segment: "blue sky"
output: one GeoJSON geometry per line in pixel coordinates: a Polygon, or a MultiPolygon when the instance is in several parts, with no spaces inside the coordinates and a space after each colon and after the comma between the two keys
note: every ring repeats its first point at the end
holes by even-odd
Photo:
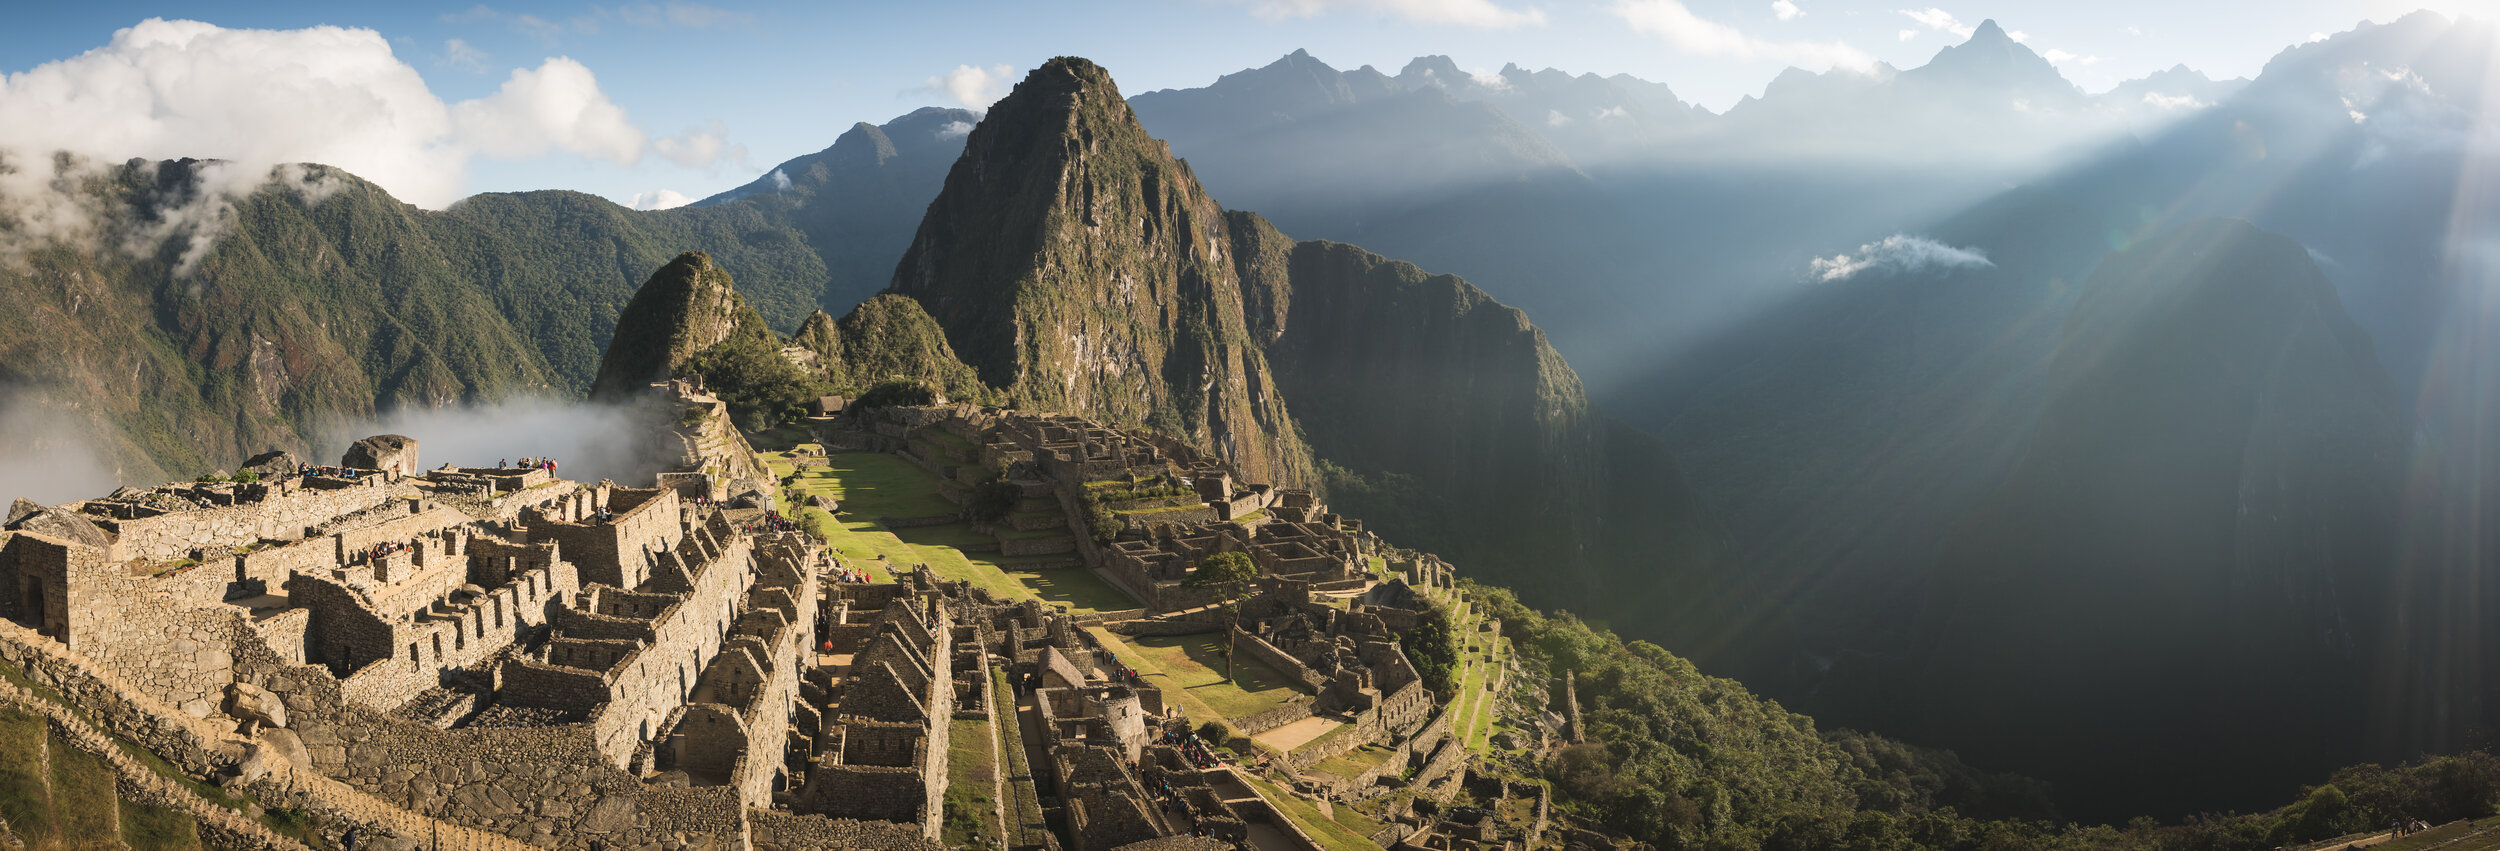
{"type": "MultiPolygon", "coordinates": [[[[371,30],[459,124],[422,142],[430,157],[398,170],[448,170],[447,185],[402,192],[436,205],[463,192],[569,187],[629,203],[637,194],[700,197],[747,181],[784,159],[821,149],[855,121],[881,122],[920,106],[978,104],[1051,55],[1080,54],[1108,66],[1127,92],[1199,85],[1303,47],[1341,69],[1371,64],[1391,73],[1417,54],[1449,54],[1462,68],[1491,71],[1506,63],[1665,81],[1687,99],[1721,111],[1792,63],[1819,70],[1839,61],[1916,66],[1983,19],[1994,18],[2090,91],[2182,62],[2217,77],[2250,76],[2284,46],[2421,8],[2492,18],[2490,0],[2255,0],[2248,2],[1973,0],[1195,0],[1081,3],[719,3],[609,4],[65,3],[15,11],[0,38],[0,70],[14,75],[14,89],[0,94],[0,125],[90,126],[57,119],[22,100],[65,89],[27,85],[22,72],[109,46],[117,32],[151,18],[197,20],[220,28],[289,31],[324,25],[371,30]],[[556,91],[580,93],[594,78],[599,127],[546,134],[523,111],[573,108],[556,91]],[[493,99],[519,71],[576,82],[493,99]],[[459,105],[479,100],[476,122],[459,105]],[[558,56],[566,74],[547,73],[558,56]]],[[[305,115],[302,126],[264,107],[251,128],[158,127],[152,142],[118,138],[119,129],[84,130],[71,141],[33,136],[21,144],[78,144],[101,158],[174,155],[167,146],[237,147],[285,158],[375,147],[374,139],[290,141],[286,134],[334,132],[305,115]]],[[[234,62],[210,60],[151,77],[157,92],[226,91],[239,98],[261,90],[234,62]]],[[[44,109],[124,109],[142,100],[91,98],[44,109]]],[[[243,150],[183,150],[193,156],[248,157],[243,150]]],[[[264,53],[291,53],[290,41],[260,41],[264,53]]],[[[73,83],[92,66],[60,66],[73,83]]],[[[412,179],[376,179],[397,192],[412,179]]],[[[319,104],[333,92],[295,96],[319,104]]]]}

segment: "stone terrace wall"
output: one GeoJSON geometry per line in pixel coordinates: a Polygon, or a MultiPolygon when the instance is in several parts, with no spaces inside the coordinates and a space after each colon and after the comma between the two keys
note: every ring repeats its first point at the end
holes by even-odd
{"type": "Polygon", "coordinates": [[[413,487],[374,476],[336,490],[295,486],[292,481],[257,487],[268,495],[258,501],[239,505],[173,513],[131,520],[97,519],[98,525],[117,534],[116,555],[121,559],[172,560],[184,557],[194,549],[238,546],[266,539],[293,540],[305,537],[307,530],[341,516],[371,508],[389,500],[415,493],[413,487]]]}
{"type": "Polygon", "coordinates": [[[1256,735],[1312,716],[1314,703],[1310,698],[1300,698],[1290,703],[1255,714],[1237,719],[1226,719],[1227,723],[1246,735],[1256,735]]]}
{"type": "MultiPolygon", "coordinates": [[[[66,545],[45,555],[61,558],[68,581],[70,614],[68,648],[108,667],[151,696],[177,706],[193,717],[206,717],[215,712],[231,676],[233,646],[239,634],[250,633],[241,609],[220,605],[230,574],[205,564],[155,577],[132,576],[123,565],[103,562],[93,548],[66,545]]],[[[39,539],[22,535],[12,548],[37,543],[39,539]]]]}
{"type": "Polygon", "coordinates": [[[942,851],[946,846],[927,840],[913,826],[884,822],[869,822],[755,809],[748,812],[751,847],[757,851],[815,851],[819,849],[857,849],[861,851],[942,851]]]}
{"type": "Polygon", "coordinates": [[[1269,665],[1302,685],[1307,692],[1316,693],[1325,687],[1327,680],[1305,663],[1268,642],[1235,626],[1230,629],[1231,643],[1235,652],[1244,652],[1256,659],[1269,665]]]}

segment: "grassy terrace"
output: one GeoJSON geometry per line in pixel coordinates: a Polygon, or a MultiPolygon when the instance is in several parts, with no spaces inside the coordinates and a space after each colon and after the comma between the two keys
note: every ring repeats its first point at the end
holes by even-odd
{"type": "Polygon", "coordinates": [[[1234,660],[1234,678],[1228,681],[1224,676],[1225,662],[1218,652],[1224,642],[1220,633],[1176,636],[1145,636],[1126,639],[1127,651],[1113,650],[1168,694],[1180,693],[1205,705],[1212,715],[1191,711],[1191,717],[1202,720],[1239,718],[1275,708],[1303,695],[1280,671],[1246,655],[1234,660]]]}
{"type": "Polygon", "coordinates": [[[1006,773],[1003,777],[1009,797],[1006,808],[1008,841],[1010,847],[1038,846],[1045,844],[1049,832],[1033,786],[1032,772],[1022,738],[1012,686],[1004,669],[993,667],[992,672],[992,715],[1000,735],[1000,752],[1005,758],[998,763],[1006,773]]]}
{"type": "Polygon", "coordinates": [[[943,840],[951,846],[986,845],[1001,835],[995,796],[998,766],[990,726],[982,720],[955,719],[951,723],[948,764],[949,784],[945,799],[943,840]]]}
{"type": "Polygon", "coordinates": [[[995,537],[973,531],[966,522],[888,530],[876,517],[928,517],[957,510],[938,493],[939,479],[910,462],[883,453],[832,453],[821,463],[801,467],[783,451],[767,451],[763,459],[777,477],[799,473],[794,488],[803,496],[821,494],[838,501],[843,512],[838,518],[815,508],[793,508],[793,517],[815,518],[828,533],[828,543],[852,566],[873,566],[880,556],[896,569],[926,563],[942,578],[968,581],[1006,600],[1036,599],[1080,612],[1130,609],[1137,605],[1125,594],[1082,567],[1042,567],[1068,563],[1070,556],[1008,558],[997,556],[995,537]]]}
{"type": "Polygon", "coordinates": [[[1295,797],[1262,778],[1242,771],[1243,776],[1264,796],[1326,851],[1370,851],[1379,847],[1368,840],[1369,834],[1384,827],[1382,823],[1372,819],[1350,806],[1335,806],[1332,813],[1322,813],[1314,802],[1295,797]]]}
{"type": "Polygon", "coordinates": [[[1376,744],[1371,744],[1320,762],[1314,767],[1319,771],[1350,779],[1355,778],[1385,762],[1396,753],[1396,749],[1376,744]]]}

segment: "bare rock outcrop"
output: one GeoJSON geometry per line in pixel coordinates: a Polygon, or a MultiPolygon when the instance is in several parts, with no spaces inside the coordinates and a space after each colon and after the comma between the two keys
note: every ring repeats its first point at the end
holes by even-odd
{"type": "Polygon", "coordinates": [[[342,457],[342,466],[364,469],[374,469],[406,476],[420,475],[422,471],[418,464],[418,440],[402,435],[386,434],[373,436],[357,441],[348,448],[342,457]]]}

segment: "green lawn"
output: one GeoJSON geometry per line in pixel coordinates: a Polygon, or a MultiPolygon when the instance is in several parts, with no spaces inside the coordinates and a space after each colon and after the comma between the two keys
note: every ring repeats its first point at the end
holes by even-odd
{"type": "MultiPolygon", "coordinates": [[[[853,566],[874,566],[881,555],[895,570],[926,563],[943,579],[967,581],[1005,600],[1038,599],[1048,604],[1067,605],[1074,612],[1113,611],[1137,608],[1136,600],[1083,567],[1042,568],[1036,565],[1067,563],[1073,556],[1001,557],[995,553],[996,539],[960,523],[889,530],[873,518],[884,516],[903,517],[932,515],[934,505],[954,506],[936,495],[938,478],[900,458],[876,453],[835,453],[827,457],[832,466],[812,465],[800,471],[799,488],[806,493],[822,493],[841,501],[842,516],[833,518],[814,508],[797,509],[797,516],[821,518],[830,530],[828,545],[853,566]]],[[[792,459],[766,455],[775,475],[787,475],[792,468],[792,459]]]]}
{"type": "Polygon", "coordinates": [[[955,719],[951,723],[948,764],[949,784],[945,799],[943,838],[950,846],[987,845],[1001,836],[995,793],[998,767],[990,725],[978,719],[955,719]]]}
{"type": "Polygon", "coordinates": [[[1322,761],[1315,766],[1317,770],[1349,779],[1355,778],[1385,762],[1397,752],[1394,748],[1373,744],[1322,761]]]}
{"type": "Polygon", "coordinates": [[[52,796],[55,818],[60,835],[64,840],[114,836],[117,832],[117,802],[113,770],[102,759],[81,751],[56,737],[50,741],[52,796]]]}
{"type": "Polygon", "coordinates": [[[54,812],[43,767],[48,730],[42,717],[0,709],[0,816],[20,835],[31,839],[53,834],[54,812]]]}
{"type": "Polygon", "coordinates": [[[1271,783],[1247,772],[1239,772],[1263,795],[1316,842],[1320,847],[1329,851],[1370,851],[1379,847],[1368,840],[1368,836],[1384,825],[1358,812],[1353,806],[1333,806],[1334,816],[1322,814],[1315,803],[1289,794],[1271,783]]]}
{"type": "Polygon", "coordinates": [[[1196,635],[1135,637],[1126,639],[1131,651],[1120,656],[1170,694],[1178,692],[1194,697],[1221,718],[1228,719],[1257,714],[1303,696],[1297,685],[1273,668],[1247,655],[1235,659],[1235,678],[1228,682],[1224,676],[1225,662],[1218,649],[1225,643],[1222,632],[1196,635]]]}
{"type": "Polygon", "coordinates": [[[1005,772],[1006,788],[1010,799],[1007,806],[1009,847],[1039,846],[1045,843],[1049,832],[1032,783],[1032,772],[1022,739],[1013,688],[1004,669],[993,667],[992,671],[993,717],[997,720],[1003,759],[999,764],[1005,772]]]}
{"type": "Polygon", "coordinates": [[[799,487],[811,493],[823,493],[840,501],[844,513],[867,516],[918,517],[956,514],[961,508],[939,494],[939,480],[925,470],[901,458],[884,453],[844,452],[825,455],[826,465],[811,465],[800,473],[799,487]]]}

